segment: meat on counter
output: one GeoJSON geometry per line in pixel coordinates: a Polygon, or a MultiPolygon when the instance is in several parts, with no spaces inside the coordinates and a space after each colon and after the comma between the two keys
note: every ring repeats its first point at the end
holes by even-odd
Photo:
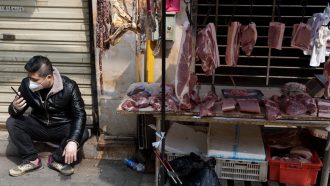
{"type": "Polygon", "coordinates": [[[236,101],[234,98],[224,98],[222,101],[222,111],[225,112],[234,111],[236,107],[237,102],[236,101]]]}
{"type": "Polygon", "coordinates": [[[255,99],[237,99],[237,100],[239,106],[239,110],[240,112],[251,113],[260,114],[261,112],[259,104],[259,100],[255,99]]]}
{"type": "Polygon", "coordinates": [[[217,95],[214,91],[211,90],[204,99],[200,105],[200,114],[201,118],[203,116],[208,116],[213,114],[213,111],[212,113],[215,104],[219,99],[217,95]]]}
{"type": "Polygon", "coordinates": [[[271,99],[267,99],[264,101],[265,109],[265,115],[267,120],[269,121],[273,121],[281,117],[281,113],[279,104],[273,96],[273,100],[271,97],[271,99]]]}

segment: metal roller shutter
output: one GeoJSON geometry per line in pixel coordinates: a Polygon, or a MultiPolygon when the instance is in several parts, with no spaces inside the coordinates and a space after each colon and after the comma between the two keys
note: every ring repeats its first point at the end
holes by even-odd
{"type": "MultiPolygon", "coordinates": [[[[300,49],[296,49],[290,46],[291,37],[293,25],[302,21],[302,0],[283,1],[280,7],[281,19],[285,24],[285,33],[282,48],[282,50],[271,49],[267,48],[268,28],[269,23],[274,19],[277,20],[275,4],[276,0],[255,0],[251,18],[250,15],[250,0],[193,0],[194,4],[197,24],[197,29],[203,27],[205,23],[212,22],[216,23],[218,45],[221,65],[216,71],[215,80],[215,84],[222,85],[259,86],[280,86],[287,82],[292,81],[304,83],[310,79],[316,74],[322,74],[323,64],[319,67],[309,67],[310,56],[305,56],[300,49]],[[256,23],[257,27],[258,36],[256,45],[250,57],[245,56],[241,50],[237,67],[227,67],[225,61],[225,54],[226,48],[228,23],[231,18],[235,21],[239,21],[243,24],[248,24],[250,20],[256,23]]],[[[314,13],[322,12],[327,5],[325,1],[317,0],[311,1],[304,1],[308,3],[306,10],[304,22],[314,13]]],[[[204,84],[211,84],[213,78],[204,74],[200,64],[196,63],[195,69],[200,81],[204,84]]]]}
{"type": "Polygon", "coordinates": [[[92,93],[91,89],[92,67],[90,51],[89,17],[88,0],[45,0],[41,1],[37,0],[0,0],[0,128],[4,129],[6,120],[8,116],[7,109],[14,96],[9,86],[18,87],[22,78],[26,76],[24,69],[24,65],[28,59],[35,55],[43,55],[48,57],[59,70],[63,74],[73,79],[78,83],[81,90],[86,107],[88,128],[93,126],[92,107],[92,93]],[[15,40],[8,39],[7,34],[15,35],[15,40]]]}

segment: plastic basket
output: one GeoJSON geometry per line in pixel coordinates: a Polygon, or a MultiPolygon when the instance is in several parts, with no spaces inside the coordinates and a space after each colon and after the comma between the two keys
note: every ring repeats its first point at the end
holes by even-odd
{"type": "Polygon", "coordinates": [[[165,152],[166,157],[167,161],[171,161],[179,157],[181,157],[185,155],[183,154],[179,154],[175,153],[165,152]]]}
{"type": "Polygon", "coordinates": [[[224,179],[240,180],[247,181],[254,181],[263,182],[267,181],[267,161],[254,161],[242,160],[216,159],[217,161],[216,165],[215,170],[219,178],[224,179]]]}
{"type": "Polygon", "coordinates": [[[281,183],[287,184],[304,185],[312,185],[316,184],[318,172],[322,166],[322,163],[317,153],[313,151],[313,155],[311,161],[313,163],[302,163],[288,162],[281,160],[272,160],[271,157],[271,152],[270,148],[268,148],[267,153],[267,157],[269,165],[269,180],[278,181],[281,183]]]}

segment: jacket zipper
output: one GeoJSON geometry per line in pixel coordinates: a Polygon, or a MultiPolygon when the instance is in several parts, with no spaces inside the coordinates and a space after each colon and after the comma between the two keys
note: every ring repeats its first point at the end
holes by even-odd
{"type": "Polygon", "coordinates": [[[43,101],[41,96],[40,92],[38,92],[39,98],[42,104],[42,105],[46,112],[47,120],[47,126],[51,125],[50,124],[49,114],[46,106],[46,102],[48,98],[48,96],[46,96],[45,101],[43,101]]]}

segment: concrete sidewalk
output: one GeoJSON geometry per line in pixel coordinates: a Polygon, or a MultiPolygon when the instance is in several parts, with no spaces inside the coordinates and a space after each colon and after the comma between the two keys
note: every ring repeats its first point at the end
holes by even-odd
{"type": "Polygon", "coordinates": [[[55,171],[48,168],[47,165],[47,161],[45,157],[42,160],[43,164],[43,168],[39,170],[31,172],[19,177],[12,177],[8,175],[8,170],[17,164],[20,161],[15,157],[0,156],[0,186],[43,186],[45,185],[52,186],[104,186],[154,186],[155,184],[154,174],[142,174],[128,168],[120,161],[103,160],[87,159],[83,159],[80,164],[75,166],[75,173],[71,176],[64,176],[55,171]]]}

